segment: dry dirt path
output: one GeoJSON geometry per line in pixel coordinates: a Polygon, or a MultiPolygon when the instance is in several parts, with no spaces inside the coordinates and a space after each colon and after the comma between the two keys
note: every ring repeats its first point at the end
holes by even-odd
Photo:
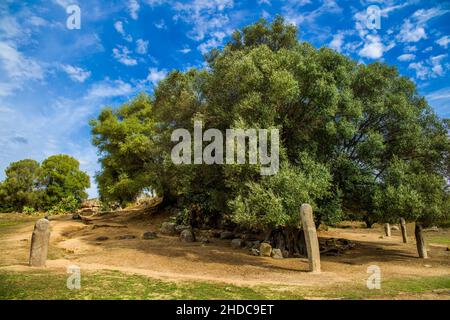
{"type": "MultiPolygon", "coordinates": [[[[409,244],[402,244],[399,231],[393,231],[393,236],[389,238],[380,238],[382,232],[381,228],[369,229],[341,229],[331,228],[327,231],[320,232],[319,236],[351,239],[356,243],[356,247],[339,256],[322,256],[322,271],[320,275],[308,273],[306,259],[292,258],[279,260],[252,256],[244,249],[232,249],[229,241],[213,239],[210,244],[192,243],[181,243],[177,237],[161,236],[152,240],[141,240],[141,234],[146,231],[157,231],[161,223],[167,217],[159,216],[149,218],[144,215],[131,212],[118,216],[99,217],[93,224],[86,225],[67,216],[51,218],[52,232],[47,268],[64,271],[69,264],[79,265],[82,270],[115,270],[175,281],[196,280],[217,281],[239,285],[258,285],[265,284],[309,286],[318,286],[322,287],[353,284],[364,286],[368,276],[366,267],[377,264],[381,269],[383,279],[407,277],[414,277],[450,275],[450,253],[442,247],[430,246],[430,260],[418,260],[414,242],[412,238],[409,244]],[[119,240],[115,237],[134,234],[135,239],[119,240]],[[100,236],[107,236],[109,240],[101,241],[95,240],[100,236]]],[[[12,270],[25,270],[29,251],[29,243],[33,226],[31,222],[14,228],[14,233],[0,234],[0,267],[12,270]]]]}

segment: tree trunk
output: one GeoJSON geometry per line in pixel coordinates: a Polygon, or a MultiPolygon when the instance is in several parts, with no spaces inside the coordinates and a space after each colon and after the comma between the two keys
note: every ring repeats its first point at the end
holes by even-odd
{"type": "Polygon", "coordinates": [[[384,227],[385,231],[385,235],[388,237],[392,236],[391,235],[391,230],[390,225],[389,223],[385,223],[384,227]]]}
{"type": "Polygon", "coordinates": [[[302,230],[298,228],[286,227],[271,230],[266,236],[264,240],[269,241],[273,248],[277,248],[281,250],[284,257],[300,256],[305,257],[307,256],[305,239],[302,230]]]}
{"type": "Polygon", "coordinates": [[[367,214],[364,218],[364,222],[365,222],[367,228],[372,228],[372,227],[374,223],[367,214]]]}
{"type": "Polygon", "coordinates": [[[423,236],[422,227],[419,223],[416,222],[415,227],[415,232],[416,244],[419,256],[419,257],[424,259],[428,258],[427,252],[426,250],[425,241],[423,236]]]}
{"type": "Polygon", "coordinates": [[[404,218],[400,218],[401,232],[402,233],[403,243],[407,243],[408,242],[407,235],[406,223],[404,218]]]}

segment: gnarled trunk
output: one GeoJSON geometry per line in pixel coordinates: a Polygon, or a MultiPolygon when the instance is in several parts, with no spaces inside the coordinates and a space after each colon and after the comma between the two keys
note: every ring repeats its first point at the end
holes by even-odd
{"type": "Polygon", "coordinates": [[[271,230],[266,236],[265,240],[271,243],[272,247],[280,249],[285,257],[288,256],[290,257],[295,256],[307,256],[306,245],[303,231],[299,228],[288,227],[284,227],[271,230]]]}

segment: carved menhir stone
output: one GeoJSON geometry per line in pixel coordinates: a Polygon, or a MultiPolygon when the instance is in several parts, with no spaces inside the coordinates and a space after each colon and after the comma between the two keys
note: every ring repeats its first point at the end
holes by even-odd
{"type": "Polygon", "coordinates": [[[305,238],[306,245],[309,263],[309,271],[319,273],[321,270],[320,261],[320,257],[319,244],[315,225],[313,217],[312,208],[309,204],[302,204],[300,211],[302,226],[305,238]]]}
{"type": "Polygon", "coordinates": [[[403,241],[403,243],[407,243],[408,241],[407,236],[406,223],[404,218],[400,218],[401,230],[403,241]]]}
{"type": "Polygon", "coordinates": [[[415,227],[415,232],[416,244],[418,252],[420,258],[426,259],[429,257],[428,256],[422,230],[423,230],[422,225],[416,222],[415,227]]]}
{"type": "Polygon", "coordinates": [[[50,223],[48,219],[42,218],[37,221],[35,225],[34,230],[32,234],[31,244],[29,265],[35,267],[41,267],[45,266],[46,261],[47,257],[48,249],[50,234],[50,223]]]}
{"type": "Polygon", "coordinates": [[[385,223],[384,228],[386,237],[390,237],[391,235],[391,228],[389,223],[385,223]]]}

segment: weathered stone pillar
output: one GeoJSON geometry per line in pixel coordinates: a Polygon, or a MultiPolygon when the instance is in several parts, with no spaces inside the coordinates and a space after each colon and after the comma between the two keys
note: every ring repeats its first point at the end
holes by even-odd
{"type": "Polygon", "coordinates": [[[316,229],[314,222],[312,211],[312,207],[308,204],[302,204],[300,211],[302,226],[305,237],[306,244],[309,263],[309,267],[310,271],[319,273],[321,271],[320,260],[320,252],[318,239],[316,229]]]}
{"type": "Polygon", "coordinates": [[[401,231],[403,240],[403,243],[407,243],[408,241],[407,236],[406,223],[404,218],[400,218],[401,231]]]}
{"type": "Polygon", "coordinates": [[[389,223],[385,223],[384,227],[385,231],[385,235],[388,237],[392,236],[391,235],[391,230],[390,225],[389,223]]]}
{"type": "Polygon", "coordinates": [[[32,234],[31,244],[29,266],[40,267],[46,266],[45,265],[47,257],[48,249],[50,234],[50,223],[47,219],[43,218],[37,221],[35,225],[34,230],[32,234]]]}
{"type": "Polygon", "coordinates": [[[427,259],[428,257],[424,239],[422,231],[422,226],[418,223],[416,221],[415,228],[415,232],[416,244],[418,252],[420,258],[427,259]]]}

